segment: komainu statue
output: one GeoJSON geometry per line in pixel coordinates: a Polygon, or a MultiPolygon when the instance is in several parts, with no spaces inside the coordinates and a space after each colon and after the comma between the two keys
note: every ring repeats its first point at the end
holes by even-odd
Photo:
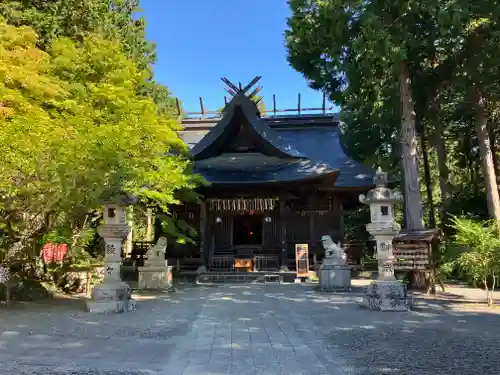
{"type": "Polygon", "coordinates": [[[325,261],[328,260],[330,264],[346,265],[346,255],[344,251],[340,245],[341,243],[335,244],[329,235],[323,235],[322,238],[322,244],[325,250],[325,261]]]}
{"type": "Polygon", "coordinates": [[[324,291],[349,291],[351,288],[351,279],[350,268],[347,264],[346,259],[346,254],[339,244],[334,243],[329,235],[324,235],[322,238],[322,243],[325,250],[325,257],[319,271],[319,275],[320,289],[324,291]]]}
{"type": "Polygon", "coordinates": [[[165,257],[167,245],[168,243],[166,238],[164,237],[160,237],[155,245],[147,251],[147,264],[165,264],[165,257]]]}
{"type": "Polygon", "coordinates": [[[143,267],[139,267],[139,289],[163,290],[172,288],[172,267],[168,266],[166,258],[167,239],[164,237],[160,237],[155,245],[147,251],[147,259],[143,267]]]}

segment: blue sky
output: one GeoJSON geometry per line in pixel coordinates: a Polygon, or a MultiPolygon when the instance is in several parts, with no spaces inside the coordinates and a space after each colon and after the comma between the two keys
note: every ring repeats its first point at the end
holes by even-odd
{"type": "Polygon", "coordinates": [[[223,106],[225,93],[220,77],[226,76],[231,81],[245,84],[257,75],[263,76],[260,83],[263,87],[262,94],[267,107],[272,108],[272,95],[276,94],[277,108],[295,108],[297,104],[297,93],[301,94],[302,107],[322,107],[322,94],[309,88],[304,78],[287,64],[283,35],[289,10],[286,0],[141,0],[141,4],[147,23],[148,38],[157,44],[158,60],[155,69],[155,76],[158,81],[167,86],[182,100],[186,111],[199,111],[199,96],[203,97],[205,109],[215,110],[223,106]]]}

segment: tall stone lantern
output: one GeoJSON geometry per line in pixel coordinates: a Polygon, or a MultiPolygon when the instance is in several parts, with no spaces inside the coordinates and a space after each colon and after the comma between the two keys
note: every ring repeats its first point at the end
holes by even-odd
{"type": "Polygon", "coordinates": [[[103,237],[105,244],[104,273],[104,279],[102,283],[93,288],[91,295],[91,300],[87,301],[87,307],[90,312],[102,313],[119,312],[127,311],[130,298],[131,290],[128,284],[122,281],[120,276],[121,254],[123,240],[126,239],[131,227],[126,223],[126,215],[125,206],[133,201],[129,198],[118,201],[120,203],[109,202],[104,205],[104,223],[98,227],[98,234],[103,237]]]}
{"type": "Polygon", "coordinates": [[[394,259],[392,243],[395,236],[400,232],[401,228],[399,224],[395,221],[394,212],[395,214],[394,205],[403,201],[403,196],[398,192],[387,187],[387,174],[379,167],[374,178],[375,189],[370,190],[366,195],[360,195],[359,199],[361,203],[369,205],[370,209],[371,222],[366,225],[366,229],[374,238],[376,242],[376,258],[378,262],[378,278],[369,285],[363,299],[363,305],[371,309],[386,311],[407,311],[409,308],[409,301],[406,297],[405,288],[401,281],[396,280],[394,272],[394,259]]]}

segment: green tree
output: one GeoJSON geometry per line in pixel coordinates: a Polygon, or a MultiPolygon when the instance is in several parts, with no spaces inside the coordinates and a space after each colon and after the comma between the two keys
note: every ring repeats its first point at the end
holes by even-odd
{"type": "Polygon", "coordinates": [[[418,31],[414,18],[424,21],[429,10],[418,3],[403,1],[387,3],[356,0],[346,2],[337,0],[321,1],[291,0],[292,15],[288,21],[289,29],[286,34],[286,41],[289,52],[289,60],[293,67],[304,74],[311,82],[312,87],[326,91],[332,99],[341,104],[346,104],[348,96],[347,92],[371,104],[371,112],[383,105],[384,94],[397,88],[399,92],[399,137],[404,183],[406,228],[411,229],[422,229],[422,217],[419,167],[414,97],[410,64],[413,53],[428,41],[423,38],[417,39],[418,31]]]}
{"type": "Polygon", "coordinates": [[[147,70],[148,74],[144,78],[144,83],[138,87],[138,92],[153,99],[162,113],[174,115],[177,111],[174,97],[168,88],[155,81],[152,74],[152,66],[156,60],[156,48],[154,44],[147,40],[145,28],[146,24],[144,17],[140,16],[139,0],[17,0],[13,1],[0,2],[0,16],[4,17],[8,23],[18,26],[31,26],[39,36],[37,44],[41,49],[47,51],[55,39],[66,37],[79,43],[88,35],[93,34],[99,35],[103,38],[120,44],[122,50],[129,59],[135,61],[141,71],[147,70]]]}
{"type": "Polygon", "coordinates": [[[345,138],[351,153],[371,164],[380,164],[403,169],[402,179],[406,198],[406,228],[419,229],[420,190],[427,190],[426,206],[429,210],[429,224],[433,223],[434,203],[439,207],[441,227],[448,235],[452,229],[446,225],[452,214],[481,218],[499,218],[498,184],[500,161],[498,138],[498,89],[500,81],[498,44],[500,5],[494,2],[468,1],[417,1],[369,2],[357,0],[289,0],[292,14],[288,21],[286,41],[291,65],[309,80],[313,88],[325,91],[331,99],[341,104],[345,138]],[[419,163],[422,167],[425,185],[419,183],[419,163]]]}
{"type": "MultiPolygon", "coordinates": [[[[490,216],[497,218],[499,209],[494,169],[494,157],[488,134],[488,121],[492,116],[494,105],[497,101],[498,66],[497,45],[499,6],[495,3],[455,1],[415,1],[377,2],[328,0],[322,1],[290,0],[292,14],[286,36],[290,64],[310,80],[312,87],[325,91],[340,104],[351,122],[347,124],[347,135],[356,146],[355,135],[398,135],[404,175],[407,228],[418,229],[420,221],[418,217],[420,201],[418,163],[418,154],[430,159],[423,151],[429,141],[438,155],[441,197],[444,203],[441,207],[441,219],[445,219],[453,188],[449,181],[449,169],[447,135],[450,131],[458,135],[457,124],[470,135],[465,122],[472,121],[477,133],[464,139],[456,138],[456,142],[472,142],[479,146],[485,188],[490,216]],[[472,118],[460,116],[464,104],[473,109],[472,118]],[[396,122],[400,123],[399,132],[393,132],[396,122]],[[420,134],[420,146],[416,136],[420,134]]],[[[393,137],[378,141],[369,140],[365,149],[383,151],[393,137]]],[[[432,174],[426,170],[428,197],[432,198],[432,183],[427,176],[432,174]]],[[[423,166],[428,170],[428,160],[423,166]]]]}
{"type": "Polygon", "coordinates": [[[1,100],[0,135],[0,173],[1,218],[4,230],[3,249],[9,251],[9,256],[37,257],[40,238],[64,216],[69,219],[69,224],[86,222],[87,213],[99,207],[103,200],[124,191],[167,212],[169,205],[179,203],[179,196],[186,198],[199,181],[198,177],[190,174],[187,148],[177,134],[178,125],[174,120],[161,114],[152,100],[136,94],[147,73],[122,53],[120,45],[90,34],[78,44],[66,38],[55,40],[47,53],[36,47],[37,39],[32,29],[0,23],[0,96],[1,100]]]}
{"type": "Polygon", "coordinates": [[[500,199],[496,177],[490,137],[488,129],[488,121],[491,116],[491,103],[498,100],[498,85],[500,74],[498,64],[500,53],[497,48],[500,41],[498,17],[500,16],[500,6],[483,7],[479,4],[473,4],[468,22],[464,28],[465,40],[463,46],[464,57],[460,65],[458,72],[462,85],[466,85],[466,92],[467,98],[474,108],[474,120],[485,184],[488,210],[490,217],[500,221],[500,199]]]}
{"type": "Polygon", "coordinates": [[[44,50],[50,47],[54,39],[65,37],[80,41],[88,34],[98,34],[107,39],[117,41],[122,45],[127,56],[138,63],[139,69],[147,69],[155,60],[155,46],[146,40],[145,23],[144,17],[136,17],[140,12],[137,0],[16,0],[0,2],[0,14],[5,18],[7,22],[17,26],[31,26],[39,36],[37,44],[44,50]]]}

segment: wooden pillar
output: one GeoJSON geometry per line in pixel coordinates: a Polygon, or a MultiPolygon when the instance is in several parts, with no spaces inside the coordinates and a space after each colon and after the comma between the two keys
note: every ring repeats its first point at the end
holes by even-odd
{"type": "Polygon", "coordinates": [[[311,211],[310,213],[309,211],[309,239],[311,243],[311,247],[314,242],[315,242],[316,238],[315,229],[315,213],[311,211]]]}
{"type": "Polygon", "coordinates": [[[288,271],[288,260],[287,237],[286,227],[287,221],[287,214],[286,201],[280,197],[279,203],[279,207],[280,227],[279,233],[281,252],[281,266],[280,271],[288,271]]]}
{"type": "Polygon", "coordinates": [[[343,205],[344,204],[340,203],[338,211],[340,216],[340,225],[339,223],[340,229],[340,241],[343,245],[345,242],[345,236],[344,217],[344,212],[343,205]]]}
{"type": "Polygon", "coordinates": [[[146,213],[146,234],[145,232],[146,239],[144,240],[148,241],[152,241],[153,239],[153,235],[152,237],[153,231],[152,225],[153,221],[153,212],[151,208],[147,208],[146,213]]]}
{"type": "Polygon", "coordinates": [[[209,253],[208,255],[209,249],[208,250],[209,243],[208,245],[206,237],[207,223],[207,208],[206,203],[207,202],[203,201],[200,208],[200,241],[199,245],[200,249],[200,257],[202,261],[202,266],[204,270],[208,270],[208,259],[209,253]]]}
{"type": "Polygon", "coordinates": [[[123,257],[126,258],[130,257],[132,252],[133,244],[133,227],[134,223],[133,218],[133,206],[129,206],[126,210],[127,224],[129,225],[130,229],[127,235],[123,248],[124,248],[123,253],[123,257]]]}
{"type": "Polygon", "coordinates": [[[315,223],[315,214],[313,211],[309,211],[309,232],[310,237],[309,242],[309,254],[313,253],[313,269],[316,273],[317,270],[316,265],[317,261],[316,256],[316,244],[315,223]]]}

